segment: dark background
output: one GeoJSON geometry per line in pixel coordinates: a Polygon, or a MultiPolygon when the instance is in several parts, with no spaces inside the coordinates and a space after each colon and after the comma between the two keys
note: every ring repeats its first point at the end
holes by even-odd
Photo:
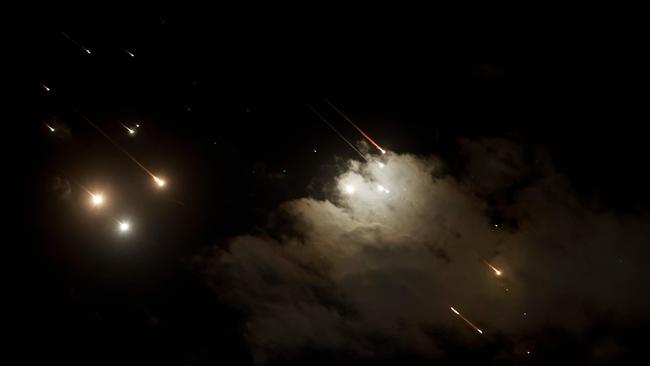
{"type": "MultiPolygon", "coordinates": [[[[25,193],[20,217],[26,221],[13,241],[19,248],[19,259],[11,263],[19,292],[15,316],[19,357],[28,360],[93,364],[250,364],[252,358],[241,334],[242,314],[217,302],[192,260],[234,235],[259,230],[278,203],[307,195],[323,197],[341,159],[356,158],[353,152],[309,110],[308,104],[323,112],[344,134],[357,140],[357,133],[322,102],[325,96],[389,149],[398,153],[440,154],[454,171],[463,171],[456,144],[458,138],[501,137],[548,150],[559,171],[567,175],[581,198],[622,213],[648,212],[648,179],[641,173],[648,150],[639,122],[629,111],[630,94],[620,86],[626,76],[604,58],[573,58],[580,50],[558,47],[557,54],[521,58],[526,40],[514,40],[502,23],[479,17],[455,22],[438,13],[380,15],[354,12],[331,14],[319,9],[306,9],[300,16],[272,17],[263,9],[240,9],[132,11],[128,9],[41,9],[29,11],[23,32],[16,35],[26,58],[18,70],[26,107],[19,117],[23,135],[15,141],[25,193]],[[116,238],[112,222],[85,209],[76,182],[108,191],[111,213],[130,215],[135,229],[128,238],[116,238]],[[170,183],[165,191],[154,190],[147,175],[83,120],[75,108],[92,120],[152,171],[161,173],[170,183]],[[51,189],[56,176],[70,180],[73,194],[64,201],[51,189]],[[51,136],[40,122],[48,119],[69,132],[51,136]],[[119,121],[142,124],[136,137],[129,138],[119,121]],[[89,55],[62,35],[62,31],[93,52],[89,55]],[[46,94],[39,84],[44,83],[53,90],[46,94]]],[[[581,341],[549,330],[546,357],[580,358],[581,341]]],[[[488,347],[467,352],[460,349],[445,356],[449,363],[476,361],[493,351],[488,347]]],[[[635,350],[641,330],[602,329],[623,335],[620,341],[635,350]]],[[[334,355],[305,355],[303,360],[345,363],[334,355]]],[[[385,363],[420,362],[412,355],[397,355],[385,363]]]]}

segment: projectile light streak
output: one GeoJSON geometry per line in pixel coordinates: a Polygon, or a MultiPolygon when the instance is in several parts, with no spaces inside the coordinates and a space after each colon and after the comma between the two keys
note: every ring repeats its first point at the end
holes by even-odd
{"type": "Polygon", "coordinates": [[[135,131],[124,124],[120,122],[120,123],[127,131],[130,135],[134,135],[135,133],[135,131]]]}
{"type": "Polygon", "coordinates": [[[92,194],[91,192],[91,202],[93,206],[100,206],[103,204],[104,200],[104,198],[102,194],[92,194]]]}
{"type": "Polygon", "coordinates": [[[49,92],[51,89],[47,86],[46,85],[41,83],[40,85],[43,87],[45,91],[49,92]]]}
{"type": "Polygon", "coordinates": [[[348,121],[351,125],[361,133],[364,138],[365,138],[383,154],[387,152],[382,148],[371,138],[359,127],[349,118],[345,114],[326,99],[324,98],[325,102],[329,105],[348,121]]]}
{"type": "Polygon", "coordinates": [[[129,231],[130,227],[130,223],[127,221],[119,221],[118,223],[118,227],[119,231],[123,233],[129,231]]]}
{"type": "Polygon", "coordinates": [[[54,128],[45,122],[41,122],[52,132],[55,132],[55,128],[54,128]]]}
{"type": "Polygon", "coordinates": [[[326,124],[344,141],[365,160],[368,161],[368,160],[354,145],[341,134],[338,130],[319,113],[313,108],[314,107],[309,106],[312,111],[326,124]]]}
{"type": "Polygon", "coordinates": [[[63,32],[61,32],[62,35],[79,47],[84,50],[87,54],[91,54],[91,51],[73,39],[65,33],[63,32]]]}
{"type": "Polygon", "coordinates": [[[483,331],[462,315],[462,314],[452,307],[450,307],[450,309],[476,331],[481,334],[483,334],[483,331]]]}
{"type": "Polygon", "coordinates": [[[135,163],[145,171],[157,183],[159,187],[165,186],[165,181],[157,177],[149,170],[145,167],[123,148],[119,145],[109,136],[100,128],[95,124],[76,108],[72,107],[82,118],[92,126],[99,132],[113,145],[117,148],[128,157],[135,163]]]}
{"type": "Polygon", "coordinates": [[[493,266],[485,260],[483,260],[484,263],[493,270],[496,276],[500,276],[502,275],[502,271],[493,266]]]}

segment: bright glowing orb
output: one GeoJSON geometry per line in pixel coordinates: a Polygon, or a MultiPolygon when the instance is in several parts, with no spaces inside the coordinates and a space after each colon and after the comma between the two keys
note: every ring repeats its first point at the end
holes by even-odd
{"type": "Polygon", "coordinates": [[[118,228],[120,232],[125,232],[129,231],[130,227],[130,226],[129,222],[125,221],[123,221],[118,223],[118,228]]]}
{"type": "Polygon", "coordinates": [[[355,190],[354,186],[350,185],[346,185],[344,188],[345,193],[348,194],[354,194],[355,190]]]}
{"type": "Polygon", "coordinates": [[[93,206],[99,206],[103,204],[104,202],[104,198],[102,194],[91,194],[91,202],[93,206]]]}
{"type": "Polygon", "coordinates": [[[166,184],[165,180],[162,179],[154,176],[153,178],[156,184],[161,188],[165,186],[166,184]]]}

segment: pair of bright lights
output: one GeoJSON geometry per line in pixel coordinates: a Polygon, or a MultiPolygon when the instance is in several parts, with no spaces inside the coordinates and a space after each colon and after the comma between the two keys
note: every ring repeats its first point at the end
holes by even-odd
{"type": "MultiPolygon", "coordinates": [[[[344,192],[349,195],[351,195],[355,193],[356,191],[355,187],[352,185],[349,184],[344,186],[344,192]]],[[[377,186],[377,190],[380,192],[387,194],[391,192],[383,186],[379,184],[377,186]]]]}
{"type": "MultiPolygon", "coordinates": [[[[105,201],[104,195],[100,193],[96,194],[92,194],[91,192],[91,200],[90,200],[93,207],[97,207],[102,206],[105,201]]],[[[118,221],[118,231],[122,233],[128,232],[130,229],[131,224],[127,221],[118,221]]]]}

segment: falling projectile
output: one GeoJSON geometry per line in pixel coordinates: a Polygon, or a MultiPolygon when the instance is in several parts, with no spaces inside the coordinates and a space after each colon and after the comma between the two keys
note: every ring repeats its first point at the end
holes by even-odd
{"type": "Polygon", "coordinates": [[[500,276],[502,275],[502,271],[493,266],[485,260],[483,260],[484,263],[493,270],[496,276],[500,276]]]}
{"type": "Polygon", "coordinates": [[[157,177],[148,169],[123,148],[119,145],[107,134],[100,128],[76,108],[72,107],[85,121],[93,127],[101,134],[114,146],[124,154],[147,173],[155,182],[161,188],[166,185],[165,181],[157,177]]]}
{"type": "Polygon", "coordinates": [[[134,57],[136,56],[131,52],[125,49],[124,50],[129,56],[133,58],[134,57]]]}
{"type": "Polygon", "coordinates": [[[387,152],[382,148],[369,136],[339,109],[326,99],[324,99],[326,103],[336,111],[348,121],[357,131],[361,133],[364,138],[365,138],[383,154],[387,152]]]}
{"type": "Polygon", "coordinates": [[[121,233],[125,233],[129,231],[131,226],[128,220],[116,220],[117,222],[117,227],[119,232],[121,233]]]}
{"type": "Polygon", "coordinates": [[[312,111],[328,126],[345,142],[356,152],[365,160],[368,161],[368,160],[356,147],[339,132],[336,128],[311,106],[309,106],[312,111]]]}
{"type": "Polygon", "coordinates": [[[47,86],[46,85],[41,83],[40,85],[43,87],[45,91],[49,92],[51,89],[47,86]]]}
{"type": "Polygon", "coordinates": [[[483,334],[483,331],[463,316],[462,314],[452,307],[450,307],[450,309],[476,331],[481,334],[483,334]]]}
{"type": "Polygon", "coordinates": [[[45,122],[41,122],[52,132],[55,132],[55,128],[54,128],[45,122]]]}
{"type": "Polygon", "coordinates": [[[166,181],[162,179],[155,176],[153,176],[153,178],[156,184],[161,188],[165,186],[166,185],[166,181]]]}
{"type": "Polygon", "coordinates": [[[120,122],[120,123],[127,131],[130,135],[134,135],[136,131],[131,128],[120,122]]]}
{"type": "Polygon", "coordinates": [[[91,202],[92,206],[96,207],[101,206],[104,202],[104,196],[100,193],[96,194],[90,193],[91,197],[91,202]]]}
{"type": "Polygon", "coordinates": [[[91,51],[87,48],[82,45],[63,32],[61,32],[62,35],[79,47],[88,54],[91,54],[91,51]]]}

